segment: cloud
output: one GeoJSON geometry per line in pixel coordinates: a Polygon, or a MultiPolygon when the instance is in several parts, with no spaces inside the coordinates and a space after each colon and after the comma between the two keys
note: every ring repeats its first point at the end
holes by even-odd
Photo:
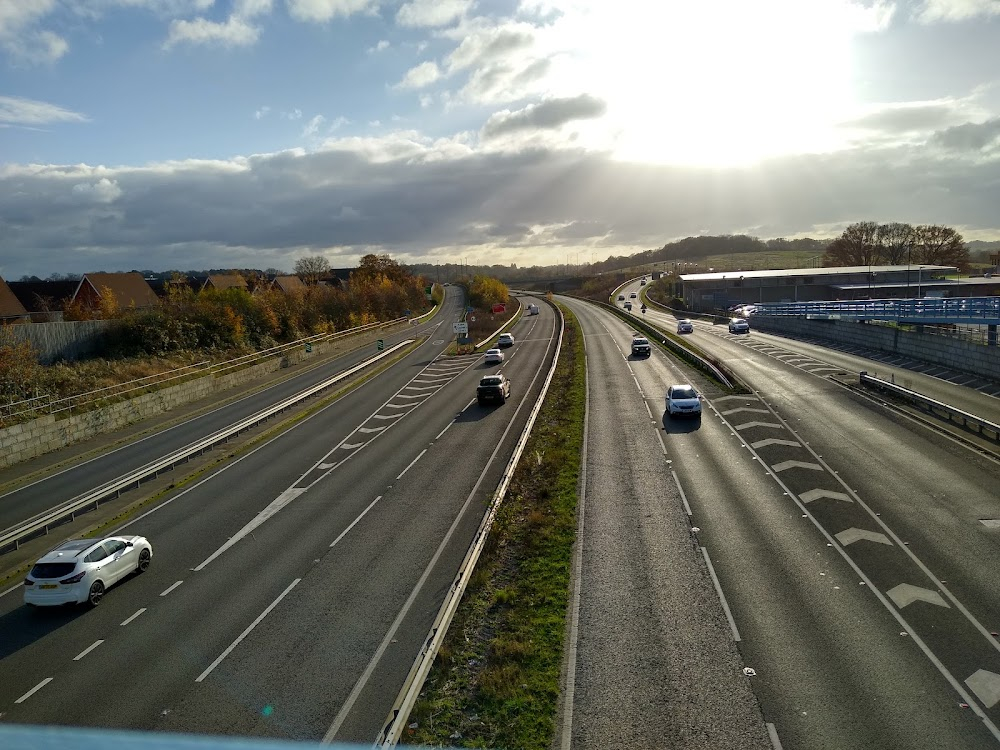
{"type": "Polygon", "coordinates": [[[259,39],[260,29],[248,23],[243,18],[233,15],[224,22],[214,22],[200,17],[193,20],[175,19],[170,24],[167,38],[162,46],[165,50],[182,43],[201,44],[219,43],[227,47],[246,46],[253,45],[259,39]]]}
{"type": "Polygon", "coordinates": [[[622,162],[608,154],[551,146],[491,151],[477,146],[467,133],[437,140],[415,131],[395,131],[379,137],[347,137],[328,140],[317,151],[296,150],[213,161],[188,160],[137,167],[8,164],[0,167],[0,222],[4,227],[4,276],[137,268],[288,267],[303,253],[325,252],[347,266],[367,251],[388,252],[405,263],[464,255],[487,262],[542,264],[562,261],[568,251],[622,255],[705,230],[720,234],[752,228],[762,237],[803,235],[872,216],[915,223],[942,223],[985,235],[1000,233],[995,208],[1000,201],[1000,153],[976,151],[973,159],[958,158],[943,146],[990,144],[1000,128],[994,121],[945,130],[925,145],[854,149],[769,160],[754,168],[696,168],[622,162]]]}
{"type": "Polygon", "coordinates": [[[337,17],[348,17],[357,13],[367,13],[374,12],[380,4],[380,0],[286,0],[289,14],[294,19],[305,22],[326,22],[337,17]]]}
{"type": "Polygon", "coordinates": [[[301,110],[297,108],[290,111],[282,111],[279,116],[283,119],[294,121],[300,120],[302,118],[303,114],[301,110]]]}
{"type": "Polygon", "coordinates": [[[259,109],[255,111],[254,116],[255,120],[260,120],[269,114],[271,110],[271,106],[264,105],[259,109]]]}
{"type": "Polygon", "coordinates": [[[1000,118],[996,118],[980,123],[966,123],[935,133],[930,142],[946,149],[957,151],[982,151],[994,147],[1000,146],[1000,118]]]}
{"type": "Polygon", "coordinates": [[[379,41],[376,45],[370,47],[365,51],[369,54],[374,54],[385,50],[389,48],[390,44],[388,40],[382,40],[379,41]]]}
{"type": "Polygon", "coordinates": [[[20,97],[0,96],[0,123],[10,125],[29,125],[34,126],[60,122],[85,122],[89,119],[84,115],[49,103],[20,97]]]}
{"type": "Polygon", "coordinates": [[[488,119],[481,132],[483,139],[489,139],[518,131],[535,130],[554,130],[574,120],[599,118],[604,115],[607,108],[605,102],[588,94],[582,94],[571,98],[555,98],[536,104],[532,104],[520,110],[513,112],[506,110],[494,114],[488,119]]]}
{"type": "Polygon", "coordinates": [[[315,135],[319,130],[326,118],[322,115],[316,115],[310,119],[304,128],[302,133],[302,137],[310,137],[315,135]]]}
{"type": "Polygon", "coordinates": [[[426,61],[408,70],[403,77],[394,87],[398,89],[416,89],[423,88],[439,80],[442,76],[441,72],[437,64],[433,61],[426,61]]]}
{"type": "Polygon", "coordinates": [[[993,0],[926,0],[917,13],[917,18],[920,22],[928,24],[940,21],[947,22],[960,22],[983,16],[1000,15],[1000,4],[993,0]]]}
{"type": "Polygon", "coordinates": [[[895,134],[932,131],[949,125],[961,120],[962,113],[956,101],[945,100],[926,102],[914,102],[886,105],[877,108],[863,116],[842,124],[846,128],[891,134],[895,134]]]}
{"type": "Polygon", "coordinates": [[[401,26],[408,27],[434,27],[445,26],[462,17],[472,4],[472,0],[411,0],[400,7],[396,15],[396,23],[401,26]]]}

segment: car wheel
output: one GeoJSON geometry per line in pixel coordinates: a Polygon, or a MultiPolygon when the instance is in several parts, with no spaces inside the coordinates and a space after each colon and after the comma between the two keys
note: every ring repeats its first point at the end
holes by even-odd
{"type": "Polygon", "coordinates": [[[103,598],[105,591],[104,584],[100,581],[95,581],[92,585],[89,592],[87,602],[93,607],[98,606],[103,598]]]}
{"type": "Polygon", "coordinates": [[[151,555],[149,549],[143,549],[139,555],[137,567],[137,571],[140,573],[145,572],[148,568],[151,561],[151,555]]]}

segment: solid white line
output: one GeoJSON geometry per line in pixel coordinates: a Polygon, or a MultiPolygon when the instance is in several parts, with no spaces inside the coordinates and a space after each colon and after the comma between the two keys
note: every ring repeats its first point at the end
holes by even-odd
{"type": "Polygon", "coordinates": [[[734,619],[716,573],[710,559],[707,548],[701,547],[702,552],[715,588],[719,597],[735,641],[740,642],[741,638],[734,619]]]}
{"type": "Polygon", "coordinates": [[[653,419],[653,416],[650,408],[648,404],[649,403],[644,400],[643,402],[646,408],[648,413],[651,420],[653,419]]]}
{"type": "Polygon", "coordinates": [[[410,468],[428,451],[425,447],[411,462],[396,478],[397,480],[401,479],[410,468]]]}
{"type": "Polygon", "coordinates": [[[277,605],[302,579],[297,577],[241,634],[233,642],[195,681],[200,682],[204,680],[236,647],[277,605]]]}
{"type": "Polygon", "coordinates": [[[680,493],[683,505],[687,514],[689,517],[693,515],[692,511],[687,499],[676,472],[672,470],[671,474],[680,493]]]}
{"type": "Polygon", "coordinates": [[[659,427],[656,427],[656,433],[661,445],[661,449],[664,456],[668,455],[667,454],[667,450],[663,436],[659,427]]]}
{"type": "Polygon", "coordinates": [[[104,639],[99,639],[92,644],[79,654],[72,660],[78,661],[85,657],[87,654],[96,648],[104,642],[104,639]]]}
{"type": "Polygon", "coordinates": [[[159,596],[162,597],[166,596],[184,582],[181,580],[177,581],[161,593],[159,596]]]}
{"type": "Polygon", "coordinates": [[[30,690],[15,701],[16,704],[19,704],[23,702],[40,689],[53,680],[52,676],[43,680],[30,690]]]}
{"type": "Polygon", "coordinates": [[[773,723],[767,722],[766,726],[773,750],[783,750],[775,725],[773,723]]]}
{"type": "Polygon", "coordinates": [[[23,582],[4,590],[3,592],[0,592],[0,597],[6,596],[8,594],[23,587],[23,582]]]}
{"type": "Polygon", "coordinates": [[[352,522],[329,546],[332,548],[344,538],[351,530],[383,496],[381,495],[375,498],[364,510],[361,514],[356,517],[352,522]]]}
{"type": "Polygon", "coordinates": [[[435,441],[441,438],[446,431],[455,423],[454,420],[448,424],[435,438],[435,441]]]}
{"type": "Polygon", "coordinates": [[[119,625],[126,626],[134,620],[139,616],[146,611],[146,608],[141,608],[119,625]]]}

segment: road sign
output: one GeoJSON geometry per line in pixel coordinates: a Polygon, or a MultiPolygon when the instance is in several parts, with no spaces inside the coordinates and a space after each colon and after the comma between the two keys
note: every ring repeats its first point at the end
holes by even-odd
{"type": "Polygon", "coordinates": [[[409,316],[411,312],[411,310],[407,309],[403,311],[404,316],[409,316]]]}
{"type": "Polygon", "coordinates": [[[455,322],[453,325],[453,332],[457,334],[468,335],[468,323],[463,321],[464,322],[455,322]]]}
{"type": "Polygon", "coordinates": [[[470,313],[474,311],[474,307],[472,306],[467,306],[465,311],[467,312],[465,313],[470,313]]]}
{"type": "Polygon", "coordinates": [[[476,321],[476,317],[474,315],[470,315],[469,320],[470,322],[474,322],[476,321]]]}
{"type": "Polygon", "coordinates": [[[494,303],[492,306],[492,312],[495,314],[501,314],[505,313],[506,307],[505,303],[494,303]]]}
{"type": "Polygon", "coordinates": [[[382,339],[378,339],[377,342],[377,350],[380,351],[384,350],[384,340],[382,339]]]}
{"type": "Polygon", "coordinates": [[[311,353],[312,351],[312,344],[310,343],[306,343],[305,346],[305,352],[307,353],[311,353]]]}

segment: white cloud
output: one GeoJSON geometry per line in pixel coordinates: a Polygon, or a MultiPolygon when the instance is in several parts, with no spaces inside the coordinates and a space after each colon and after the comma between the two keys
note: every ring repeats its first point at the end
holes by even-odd
{"type": "Polygon", "coordinates": [[[918,20],[924,23],[931,23],[939,21],[950,22],[958,22],[982,16],[1000,15],[1000,4],[994,0],[925,0],[917,15],[918,20]]]}
{"type": "Polygon", "coordinates": [[[225,47],[246,46],[256,43],[261,29],[248,23],[244,19],[233,15],[224,22],[215,22],[202,18],[197,18],[193,20],[175,19],[170,24],[167,38],[163,45],[164,49],[169,49],[180,43],[203,44],[220,43],[225,47]]]}
{"type": "Polygon", "coordinates": [[[328,129],[328,133],[332,133],[344,126],[350,124],[351,121],[347,118],[343,116],[338,116],[330,123],[328,129]]]}
{"type": "Polygon", "coordinates": [[[582,94],[576,97],[550,99],[540,103],[530,105],[514,112],[507,110],[493,114],[484,125],[481,132],[483,139],[490,139],[517,132],[545,130],[556,130],[574,120],[599,118],[607,111],[605,102],[587,94],[582,94]]]}
{"type": "Polygon", "coordinates": [[[381,40],[375,45],[367,49],[367,54],[374,54],[385,50],[390,47],[390,43],[386,40],[381,40]]]}
{"type": "Polygon", "coordinates": [[[108,204],[113,202],[122,195],[122,191],[116,180],[112,180],[105,177],[92,184],[88,183],[82,183],[74,185],[71,192],[75,195],[83,197],[86,201],[101,204],[108,204]]]}
{"type": "Polygon", "coordinates": [[[395,88],[404,89],[416,89],[423,88],[435,82],[441,78],[441,72],[437,65],[434,61],[426,61],[412,68],[406,72],[401,81],[396,84],[395,88]]]}
{"type": "Polygon", "coordinates": [[[472,0],[411,0],[400,7],[396,15],[397,24],[407,27],[433,27],[444,26],[462,17],[472,4],[472,0]]]}
{"type": "Polygon", "coordinates": [[[264,105],[259,109],[255,111],[254,116],[255,120],[260,120],[269,114],[271,110],[271,106],[264,105]]]}
{"type": "Polygon", "coordinates": [[[376,11],[381,0],[286,0],[289,14],[297,20],[305,22],[325,22],[337,17],[348,17],[357,13],[368,13],[376,11]]]}
{"type": "Polygon", "coordinates": [[[323,115],[314,115],[307,123],[302,132],[302,137],[310,137],[316,134],[326,119],[323,115]]]}
{"type": "Polygon", "coordinates": [[[282,111],[279,116],[284,119],[295,121],[301,119],[303,115],[302,111],[297,108],[290,111],[282,111]]]}
{"type": "Polygon", "coordinates": [[[20,97],[0,96],[0,123],[11,125],[41,125],[58,122],[85,122],[89,120],[85,115],[45,102],[20,97]]]}
{"type": "Polygon", "coordinates": [[[251,18],[270,13],[273,7],[273,0],[236,0],[233,7],[233,15],[243,18],[251,18]]]}
{"type": "Polygon", "coordinates": [[[430,94],[421,94],[419,97],[419,103],[421,108],[425,109],[429,107],[433,104],[433,96],[430,94]]]}

